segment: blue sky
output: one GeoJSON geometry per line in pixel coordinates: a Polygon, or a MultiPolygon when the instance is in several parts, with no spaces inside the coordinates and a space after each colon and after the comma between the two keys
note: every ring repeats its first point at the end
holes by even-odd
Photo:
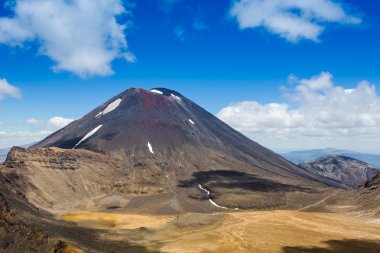
{"type": "Polygon", "coordinates": [[[327,146],[380,153],[378,146],[380,122],[379,101],[378,93],[380,82],[380,22],[379,18],[380,2],[368,0],[348,0],[342,1],[320,0],[308,2],[296,0],[274,1],[276,6],[265,5],[270,0],[172,0],[108,1],[96,0],[79,7],[79,0],[65,1],[18,0],[0,2],[0,80],[6,79],[8,84],[19,89],[23,95],[20,99],[7,92],[0,101],[0,148],[34,141],[64,125],[66,119],[77,119],[114,95],[130,87],[165,87],[177,90],[250,137],[275,150],[307,149],[327,146]],[[53,2],[47,9],[51,16],[44,19],[40,18],[41,2],[53,2]],[[108,34],[116,26],[102,27],[113,19],[120,29],[108,34]],[[99,46],[105,37],[114,44],[105,47],[99,46]],[[313,88],[313,81],[329,83],[320,88],[313,88]],[[309,114],[322,111],[323,115],[309,119],[309,114]],[[353,95],[338,92],[342,90],[354,89],[353,95]],[[337,116],[336,110],[348,115],[345,119],[337,116]],[[360,88],[363,80],[372,91],[360,88]],[[324,105],[318,104],[321,99],[316,97],[320,92],[323,96],[324,105]],[[299,91],[303,87],[309,88],[309,93],[299,91]],[[313,124],[306,125],[300,118],[313,124]],[[62,6],[55,6],[54,2],[59,2],[62,6]],[[266,115],[258,121],[258,115],[266,115]]]}

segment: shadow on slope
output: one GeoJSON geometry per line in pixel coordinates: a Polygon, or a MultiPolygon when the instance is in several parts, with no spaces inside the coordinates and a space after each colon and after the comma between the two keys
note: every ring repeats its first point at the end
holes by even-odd
{"type": "Polygon", "coordinates": [[[255,175],[242,172],[235,171],[221,170],[214,170],[216,171],[197,172],[193,173],[192,179],[188,180],[184,180],[179,182],[179,186],[184,188],[188,188],[196,186],[199,184],[204,185],[211,189],[219,188],[226,189],[238,189],[246,191],[259,192],[277,192],[300,191],[309,191],[311,189],[298,186],[289,185],[255,176],[255,175]]]}
{"type": "Polygon", "coordinates": [[[346,239],[348,240],[332,240],[324,242],[328,246],[324,248],[320,247],[284,247],[283,250],[284,253],[376,253],[380,252],[380,241],[360,240],[346,239]]]}

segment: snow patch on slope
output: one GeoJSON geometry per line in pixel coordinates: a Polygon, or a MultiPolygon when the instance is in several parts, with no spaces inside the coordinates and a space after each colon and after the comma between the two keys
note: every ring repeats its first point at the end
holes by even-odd
{"type": "Polygon", "coordinates": [[[200,189],[207,193],[208,196],[210,193],[210,191],[209,191],[200,184],[198,185],[199,189],[200,189]]]}
{"type": "MultiPolygon", "coordinates": [[[[222,206],[219,205],[212,200],[209,195],[210,195],[210,191],[209,191],[200,184],[198,184],[199,189],[200,189],[205,192],[208,196],[208,199],[211,204],[219,208],[224,209],[229,209],[229,208],[222,206]]],[[[236,210],[238,210],[238,208],[233,209],[236,210]]]]}
{"type": "Polygon", "coordinates": [[[84,136],[74,147],[73,149],[74,149],[84,141],[89,138],[97,132],[103,125],[99,125],[99,126],[95,128],[84,136]]]}
{"type": "Polygon", "coordinates": [[[119,106],[122,101],[122,99],[118,98],[118,99],[109,104],[106,108],[95,116],[95,118],[97,118],[110,112],[114,110],[119,106]]]}
{"type": "Polygon", "coordinates": [[[221,206],[217,204],[211,199],[209,197],[209,202],[213,205],[219,208],[225,209],[229,209],[227,207],[221,206]]]}
{"type": "Polygon", "coordinates": [[[153,155],[154,153],[151,143],[150,145],[150,143],[149,141],[147,145],[147,146],[149,150],[153,155]]]}
{"type": "Polygon", "coordinates": [[[183,100],[180,98],[180,97],[173,94],[171,94],[171,97],[176,100],[179,101],[183,100]]]}
{"type": "Polygon", "coordinates": [[[150,92],[157,94],[163,95],[163,92],[160,91],[155,89],[151,89],[153,90],[150,90],[150,92]]]}

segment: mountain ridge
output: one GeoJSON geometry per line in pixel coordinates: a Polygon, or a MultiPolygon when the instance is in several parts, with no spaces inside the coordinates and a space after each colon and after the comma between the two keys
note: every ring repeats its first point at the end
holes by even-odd
{"type": "Polygon", "coordinates": [[[297,151],[293,151],[286,153],[282,153],[280,154],[290,161],[294,162],[296,164],[310,162],[318,158],[323,157],[329,155],[338,155],[355,158],[355,159],[363,161],[376,167],[380,169],[380,155],[374,154],[364,153],[338,149],[334,148],[326,148],[324,149],[316,149],[297,151]]]}
{"type": "Polygon", "coordinates": [[[301,163],[299,166],[309,171],[323,176],[329,178],[338,182],[354,188],[359,188],[363,186],[370,181],[376,176],[380,173],[380,170],[362,161],[347,156],[331,155],[327,156],[321,157],[311,162],[307,163],[301,163]]]}

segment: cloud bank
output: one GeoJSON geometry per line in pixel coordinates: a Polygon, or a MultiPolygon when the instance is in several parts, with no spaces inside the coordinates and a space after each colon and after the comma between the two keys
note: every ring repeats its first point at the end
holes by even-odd
{"type": "MultiPolygon", "coordinates": [[[[46,121],[45,120],[41,120],[34,118],[29,119],[25,122],[31,129],[22,130],[16,131],[5,131],[0,129],[0,148],[5,148],[16,145],[21,145],[33,143],[41,140],[47,136],[55,131],[64,127],[75,120],[67,118],[58,116],[55,116],[46,121]]],[[[6,122],[2,125],[6,125],[6,122]]]]}
{"type": "Polygon", "coordinates": [[[0,130],[0,147],[2,148],[6,148],[17,145],[23,145],[32,143],[40,140],[51,134],[51,131],[43,130],[37,132],[25,131],[17,131],[13,132],[3,131],[0,130]]]}
{"type": "Polygon", "coordinates": [[[314,41],[319,41],[319,36],[330,23],[347,24],[357,24],[361,22],[361,18],[348,14],[337,1],[327,0],[238,0],[234,2],[229,14],[236,19],[241,29],[254,28],[262,27],[272,33],[280,36],[291,42],[296,42],[302,39],[306,39],[314,41]]]}
{"type": "Polygon", "coordinates": [[[376,92],[375,86],[365,81],[358,83],[356,87],[350,89],[334,84],[332,74],[324,72],[309,79],[300,79],[290,75],[289,82],[294,88],[283,89],[287,103],[275,103],[263,104],[253,101],[245,101],[232,104],[222,109],[217,115],[221,119],[238,130],[257,140],[264,142],[273,147],[291,148],[296,146],[306,148],[305,145],[313,145],[309,147],[316,147],[344,145],[348,150],[350,146],[363,148],[376,148],[368,145],[377,145],[380,140],[380,98],[376,92]]]}
{"type": "Polygon", "coordinates": [[[111,62],[117,58],[123,58],[129,61],[135,61],[133,54],[129,52],[124,32],[126,25],[118,22],[119,17],[128,13],[124,7],[121,0],[93,0],[89,1],[81,0],[16,0],[12,8],[13,16],[0,18],[0,43],[20,47],[29,42],[35,42],[39,44],[39,54],[45,55],[52,59],[55,63],[53,71],[69,71],[84,78],[97,75],[104,76],[112,74],[111,62]]]}

